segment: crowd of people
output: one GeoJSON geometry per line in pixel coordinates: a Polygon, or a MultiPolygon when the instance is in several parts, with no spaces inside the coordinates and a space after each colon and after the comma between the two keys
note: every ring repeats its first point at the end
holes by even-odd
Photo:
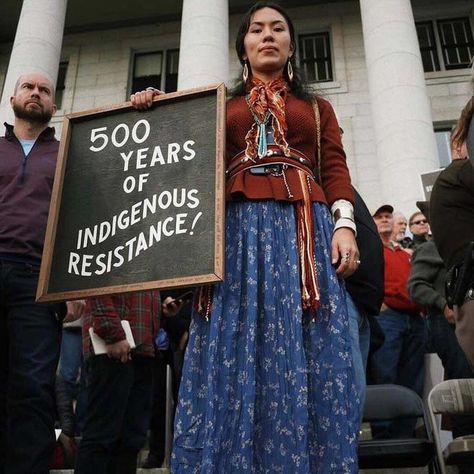
{"type": "MultiPolygon", "coordinates": [[[[0,414],[0,474],[43,474],[49,471],[54,445],[55,421],[70,439],[81,435],[75,462],[75,473],[135,473],[138,455],[151,429],[149,467],[159,466],[164,458],[163,423],[164,366],[174,366],[176,408],[171,466],[172,473],[358,473],[357,446],[367,382],[401,384],[423,395],[424,355],[429,349],[440,355],[447,378],[472,378],[473,294],[472,264],[474,174],[466,146],[472,134],[473,99],[466,107],[453,132],[453,163],[443,172],[433,190],[433,202],[417,202],[418,210],[408,218],[386,203],[370,211],[351,183],[342,142],[342,132],[331,104],[307,87],[295,62],[296,44],[294,26],[284,8],[269,2],[258,2],[243,17],[236,38],[236,53],[242,65],[242,77],[227,102],[225,272],[222,283],[195,289],[192,309],[181,292],[151,291],[103,296],[57,304],[36,304],[35,297],[58,148],[49,120],[55,111],[53,82],[43,74],[27,73],[18,78],[10,101],[16,118],[0,142],[0,414]],[[105,354],[96,353],[91,342],[90,329],[105,342],[105,354]],[[129,322],[136,347],[127,339],[124,320],[129,322]],[[444,293],[446,279],[454,290],[444,293]]],[[[372,436],[383,438],[412,436],[415,426],[411,421],[373,424],[372,436]]],[[[131,102],[138,110],[149,110],[160,91],[150,88],[132,95],[131,102]]],[[[452,420],[455,436],[474,433],[474,418],[452,420]]]]}

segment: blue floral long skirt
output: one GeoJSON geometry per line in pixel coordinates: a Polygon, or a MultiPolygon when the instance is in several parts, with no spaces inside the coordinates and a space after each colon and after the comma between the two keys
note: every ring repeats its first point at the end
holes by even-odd
{"type": "Polygon", "coordinates": [[[316,257],[322,305],[314,319],[306,312],[302,312],[295,215],[292,203],[271,201],[228,202],[226,217],[225,281],[215,286],[211,317],[208,322],[196,313],[192,318],[175,422],[175,436],[172,457],[172,474],[264,474],[322,474],[357,473],[357,438],[359,407],[354,381],[345,293],[331,263],[332,220],[327,206],[313,203],[315,226],[316,257]]]}

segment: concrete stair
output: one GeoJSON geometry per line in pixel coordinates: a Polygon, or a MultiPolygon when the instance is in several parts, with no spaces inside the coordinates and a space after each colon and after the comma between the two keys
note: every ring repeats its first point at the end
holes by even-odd
{"type": "MultiPolygon", "coordinates": [[[[137,474],[169,474],[170,470],[166,468],[146,469],[139,468],[138,470],[137,468],[137,474]]],[[[74,470],[52,470],[51,469],[50,474],[74,474],[74,470]]]]}
{"type": "MultiPolygon", "coordinates": [[[[404,468],[402,469],[359,470],[359,474],[428,474],[428,468],[404,468]]],[[[166,468],[154,469],[145,469],[139,468],[137,470],[137,474],[169,474],[170,470],[166,468]]],[[[51,470],[49,474],[74,474],[74,470],[51,470]]],[[[448,474],[458,474],[457,468],[452,467],[448,467],[448,474]]]]}

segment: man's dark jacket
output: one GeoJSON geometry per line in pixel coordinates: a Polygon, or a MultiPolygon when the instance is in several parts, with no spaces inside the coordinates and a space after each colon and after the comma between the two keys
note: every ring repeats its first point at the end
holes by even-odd
{"type": "Polygon", "coordinates": [[[42,254],[53,183],[59,146],[59,142],[54,138],[54,129],[49,127],[42,132],[37,139],[29,154],[25,156],[21,143],[17,138],[11,125],[5,123],[6,129],[5,137],[0,137],[0,255],[4,257],[12,255],[30,260],[40,261],[42,254]]]}
{"type": "Polygon", "coordinates": [[[358,269],[353,275],[346,279],[346,286],[358,309],[362,314],[368,317],[378,315],[383,301],[384,291],[384,265],[383,246],[374,221],[367,207],[358,192],[354,189],[355,202],[354,209],[354,215],[357,228],[357,235],[356,239],[360,254],[360,258],[361,262],[358,269]]]}

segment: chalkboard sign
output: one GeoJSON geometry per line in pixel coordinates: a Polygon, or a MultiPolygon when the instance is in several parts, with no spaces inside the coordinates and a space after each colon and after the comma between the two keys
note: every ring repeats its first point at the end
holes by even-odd
{"type": "Polygon", "coordinates": [[[64,123],[47,229],[37,296],[38,301],[54,301],[157,288],[170,288],[220,281],[223,277],[224,194],[225,89],[224,84],[159,96],[150,111],[136,111],[130,103],[68,115],[64,123]]]}
{"type": "Polygon", "coordinates": [[[435,182],[440,173],[443,171],[443,167],[435,170],[423,173],[420,174],[421,183],[423,189],[424,199],[428,201],[430,200],[432,189],[435,182]]]}

